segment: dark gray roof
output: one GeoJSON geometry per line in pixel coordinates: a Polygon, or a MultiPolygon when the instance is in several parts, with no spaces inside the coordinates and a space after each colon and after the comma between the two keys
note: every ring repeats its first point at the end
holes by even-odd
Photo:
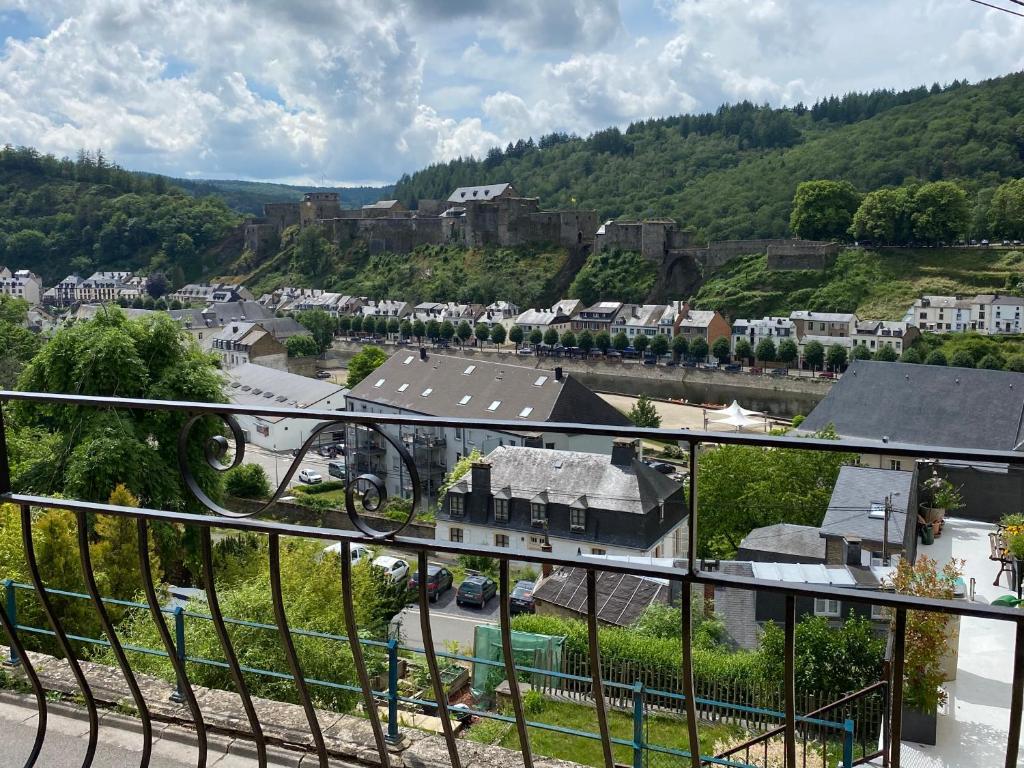
{"type": "Polygon", "coordinates": [[[255,301],[235,301],[233,302],[215,302],[203,308],[188,308],[177,310],[171,310],[167,313],[174,319],[181,321],[188,326],[198,328],[205,326],[221,325],[233,321],[258,321],[275,317],[274,313],[266,307],[255,301]]]}
{"type": "MultiPolygon", "coordinates": [[[[253,405],[271,407],[309,408],[345,410],[345,390],[329,382],[281,371],[257,364],[247,363],[223,371],[225,377],[224,392],[231,403],[243,405],[253,405]]],[[[263,421],[276,422],[281,419],[277,417],[260,417],[263,421]]]]}
{"type": "Polygon", "coordinates": [[[866,541],[882,542],[885,516],[881,512],[886,499],[891,495],[892,511],[889,519],[888,543],[901,547],[904,540],[909,506],[912,497],[914,473],[894,470],[848,466],[841,467],[820,531],[822,536],[858,537],[866,541]]]}
{"type": "Polygon", "coordinates": [[[422,414],[453,418],[473,418],[533,421],[560,421],[625,426],[631,424],[626,417],[590,390],[568,375],[557,381],[553,370],[493,362],[459,356],[431,354],[423,361],[417,348],[397,352],[352,390],[349,396],[422,414]]]}
{"type": "Polygon", "coordinates": [[[1002,371],[857,360],[853,363],[801,425],[801,431],[815,432],[832,423],[841,436],[900,443],[998,450],[1019,450],[1024,436],[1022,421],[1024,414],[1024,374],[1002,371]]]}
{"type": "Polygon", "coordinates": [[[460,187],[456,188],[448,198],[448,202],[461,203],[476,201],[484,201],[498,197],[508,190],[512,185],[509,183],[500,183],[487,185],[460,187]]]}
{"type": "MultiPolygon", "coordinates": [[[[491,468],[491,489],[508,489],[512,498],[543,501],[547,503],[570,505],[584,497],[587,507],[637,514],[649,512],[678,492],[683,486],[635,458],[627,465],[612,464],[610,455],[602,454],[521,447],[499,446],[486,456],[491,468]]],[[[472,491],[472,473],[467,473],[452,490],[472,491]]]]}
{"type": "MultiPolygon", "coordinates": [[[[603,623],[620,626],[628,626],[634,624],[652,603],[667,604],[669,600],[669,585],[655,580],[636,576],[598,571],[596,578],[596,594],[597,618],[603,623]]],[[[558,569],[540,582],[534,591],[534,599],[540,602],[549,603],[585,616],[587,612],[587,598],[586,569],[566,566],[558,569]]]]}
{"type": "Polygon", "coordinates": [[[817,527],[782,523],[754,529],[739,544],[740,558],[751,557],[753,553],[764,553],[774,555],[787,555],[809,561],[825,561],[825,544],[817,527]]]}

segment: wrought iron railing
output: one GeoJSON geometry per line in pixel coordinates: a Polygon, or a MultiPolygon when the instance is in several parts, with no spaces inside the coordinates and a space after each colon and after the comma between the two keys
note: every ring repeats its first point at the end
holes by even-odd
{"type": "MultiPolygon", "coordinates": [[[[0,391],[0,403],[16,400],[69,407],[143,410],[176,413],[185,418],[178,440],[179,466],[185,487],[213,515],[130,507],[19,493],[11,488],[3,414],[0,409],[0,501],[18,506],[29,576],[57,644],[68,661],[89,713],[89,737],[84,765],[91,765],[98,739],[98,707],[68,634],[45,588],[33,544],[32,508],[69,510],[76,518],[80,560],[89,596],[142,720],[144,750],[140,762],[147,764],[152,744],[151,716],[97,586],[90,558],[87,517],[96,514],[118,515],[136,522],[139,564],[147,606],[195,725],[200,767],[207,763],[207,728],[185,667],[163,615],[149,560],[150,523],[159,521],[195,527],[199,530],[203,578],[211,620],[248,721],[260,765],[266,765],[266,740],[222,613],[213,579],[212,528],[266,536],[274,623],[321,767],[328,765],[329,756],[289,626],[281,585],[281,537],[294,536],[340,544],[340,584],[347,637],[380,764],[391,766],[387,739],[376,705],[380,692],[372,688],[353,608],[351,547],[357,543],[380,544],[414,553],[421,573],[433,554],[487,556],[498,560],[500,616],[504,668],[522,760],[527,768],[534,765],[524,704],[513,659],[509,609],[510,562],[517,561],[555,568],[568,564],[586,569],[587,620],[596,729],[606,768],[614,766],[612,746],[623,740],[611,737],[598,640],[596,573],[602,571],[671,580],[682,584],[681,637],[682,691],[661,692],[679,698],[684,712],[689,749],[678,753],[693,765],[736,763],[700,753],[697,702],[693,682],[692,586],[707,585],[781,595],[784,601],[784,706],[782,731],[787,766],[796,766],[799,739],[795,681],[796,598],[814,597],[887,607],[893,611],[892,679],[903,680],[908,610],[1013,622],[1016,630],[1005,766],[1017,765],[1024,688],[1024,614],[1017,609],[810,584],[781,582],[699,570],[696,550],[700,517],[697,460],[702,445],[726,444],[1024,465],[1024,454],[883,443],[577,424],[406,416],[0,391]],[[404,442],[383,427],[402,426],[538,432],[675,442],[689,447],[687,566],[670,568],[635,561],[567,559],[548,552],[425,540],[401,535],[421,506],[419,471],[404,442]],[[398,454],[412,482],[414,496],[408,519],[395,531],[378,531],[360,516],[355,495],[362,494],[363,507],[371,512],[387,501],[385,485],[377,476],[359,475],[346,490],[346,510],[354,532],[260,519],[259,515],[285,493],[302,460],[323,431],[347,424],[363,425],[379,433],[398,454]],[[270,501],[255,512],[244,513],[224,508],[206,494],[187,463],[193,427],[203,418],[220,418],[230,438],[217,434],[204,448],[207,463],[221,471],[241,464],[244,456],[244,436],[234,417],[241,414],[318,421],[270,501]],[[221,463],[234,448],[230,464],[221,463]]],[[[417,592],[423,650],[450,763],[457,768],[462,765],[434,645],[426,579],[420,579],[417,592]]],[[[32,685],[39,709],[36,738],[25,765],[35,765],[46,735],[46,692],[26,653],[17,628],[1,610],[0,622],[32,685]]],[[[890,690],[888,763],[899,768],[903,685],[892,685],[890,690]]]]}

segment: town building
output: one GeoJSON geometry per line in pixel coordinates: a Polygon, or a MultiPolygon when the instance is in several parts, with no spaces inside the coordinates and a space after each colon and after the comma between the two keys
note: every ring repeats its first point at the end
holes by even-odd
{"type": "Polygon", "coordinates": [[[284,371],[287,367],[287,350],[284,344],[259,322],[239,322],[226,325],[213,335],[211,350],[220,357],[222,368],[227,369],[251,363],[284,371]]]}
{"type": "Polygon", "coordinates": [[[646,304],[642,305],[624,304],[611,326],[610,332],[613,337],[622,331],[630,340],[640,335],[651,337],[663,332],[662,320],[667,315],[671,318],[669,328],[674,325],[676,314],[674,310],[667,305],[659,304],[646,304]]]}
{"type": "Polygon", "coordinates": [[[24,300],[31,306],[39,305],[42,298],[42,281],[40,277],[26,269],[21,269],[11,272],[7,267],[0,267],[0,295],[5,295],[24,300]]]}
{"type": "Polygon", "coordinates": [[[43,297],[43,304],[60,308],[69,307],[77,301],[77,293],[78,287],[82,280],[78,275],[72,274],[66,277],[53,287],[44,292],[43,297]]]}
{"type": "Polygon", "coordinates": [[[168,301],[179,300],[183,305],[247,301],[255,300],[253,294],[242,285],[219,283],[211,284],[202,283],[198,284],[186,284],[166,297],[168,301]]]}
{"type": "MultiPolygon", "coordinates": [[[[476,450],[485,455],[501,445],[610,453],[610,441],[606,438],[550,432],[525,423],[560,422],[624,425],[631,423],[621,413],[560,368],[551,371],[504,363],[429,354],[426,349],[398,351],[348,394],[349,409],[355,412],[408,415],[429,415],[453,419],[485,418],[524,422],[524,429],[497,430],[450,427],[389,426],[384,428],[403,443],[414,457],[426,497],[434,498],[445,476],[458,460],[476,450]]],[[[382,470],[389,494],[411,497],[412,485],[397,451],[382,437],[365,431],[361,435],[354,432],[347,442],[348,464],[353,467],[365,464],[382,470]]]]}
{"type": "Polygon", "coordinates": [[[697,339],[702,339],[707,343],[709,350],[717,339],[722,338],[730,339],[731,333],[731,327],[729,323],[718,311],[700,310],[692,310],[688,304],[683,304],[676,318],[674,335],[684,336],[690,344],[697,339]]]}
{"type": "Polygon", "coordinates": [[[936,333],[961,332],[975,329],[971,300],[953,296],[925,295],[915,301],[903,316],[903,321],[918,328],[922,331],[936,333]]]}
{"type": "Polygon", "coordinates": [[[784,523],[779,523],[755,529],[746,535],[738,546],[736,559],[741,561],[811,563],[825,563],[826,546],[818,527],[784,523]]]}
{"type": "Polygon", "coordinates": [[[78,303],[109,303],[117,301],[120,297],[129,298],[134,298],[140,295],[138,283],[132,281],[133,273],[125,271],[99,271],[94,273],[77,285],[74,296],[74,301],[78,303]]]}
{"type": "Polygon", "coordinates": [[[852,345],[866,347],[872,354],[883,347],[887,346],[892,348],[898,357],[906,349],[919,339],[921,335],[918,328],[905,322],[900,322],[873,320],[856,322],[852,345]]]}
{"type": "Polygon", "coordinates": [[[685,521],[687,510],[683,486],[641,462],[635,441],[616,440],[610,455],[540,448],[500,446],[472,465],[472,471],[453,485],[439,508],[435,535],[438,540],[506,548],[520,552],[549,550],[556,556],[569,559],[586,554],[673,557],[677,554],[677,531],[685,521]]]}
{"type": "Polygon", "coordinates": [[[402,320],[411,314],[412,309],[409,303],[404,301],[387,299],[378,301],[368,301],[358,308],[357,313],[362,315],[364,318],[371,317],[375,319],[381,318],[402,320]]]}
{"type": "Polygon", "coordinates": [[[612,325],[623,306],[623,302],[605,301],[600,301],[588,307],[582,308],[572,320],[571,325],[572,330],[577,333],[584,330],[589,330],[593,336],[603,331],[610,334],[612,325]]]}
{"type": "Polygon", "coordinates": [[[522,329],[527,336],[534,330],[545,332],[549,329],[554,329],[560,334],[571,328],[571,317],[560,311],[557,305],[549,309],[527,309],[517,317],[514,324],[522,329]]]}
{"type": "Polygon", "coordinates": [[[214,336],[230,323],[247,322],[265,322],[276,318],[272,311],[258,302],[251,301],[213,303],[202,307],[192,307],[176,310],[169,310],[168,315],[182,326],[204,350],[212,349],[214,336]]]}
{"type": "Polygon", "coordinates": [[[732,322],[731,350],[735,353],[736,345],[740,340],[746,340],[754,350],[763,339],[769,339],[777,346],[783,340],[788,339],[795,340],[796,332],[794,323],[789,317],[773,316],[766,316],[759,319],[737,319],[732,322]]]}
{"type": "Polygon", "coordinates": [[[790,319],[793,323],[797,338],[802,340],[806,335],[844,338],[853,335],[858,318],[855,313],[833,313],[799,310],[791,312],[790,319]]]}
{"type": "Polygon", "coordinates": [[[974,330],[984,334],[1012,334],[1021,332],[1021,314],[1024,307],[1024,298],[999,294],[983,294],[975,297],[971,302],[974,330]]]}
{"type": "MultiPolygon", "coordinates": [[[[246,363],[225,370],[226,381],[224,391],[231,404],[238,405],[343,411],[345,407],[344,389],[329,382],[297,375],[261,365],[246,363]]],[[[236,414],[235,418],[242,429],[246,443],[277,452],[292,451],[299,448],[322,421],[236,414]]],[[[343,438],[343,427],[339,425],[337,439],[343,438]]],[[[275,483],[283,478],[270,478],[275,483]]]]}

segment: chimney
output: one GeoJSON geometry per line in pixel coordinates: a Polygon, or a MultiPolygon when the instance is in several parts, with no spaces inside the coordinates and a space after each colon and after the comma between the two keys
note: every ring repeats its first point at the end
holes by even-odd
{"type": "Polygon", "coordinates": [[[556,381],[563,381],[563,370],[561,366],[556,366],[554,369],[554,376],[556,381]]]}
{"type": "Polygon", "coordinates": [[[845,564],[848,566],[859,566],[862,564],[861,557],[861,539],[856,537],[849,537],[844,540],[846,545],[846,555],[845,564]]]}
{"type": "Polygon", "coordinates": [[[481,498],[485,500],[491,495],[491,463],[485,460],[481,460],[473,463],[471,467],[471,495],[475,498],[481,498]]]}
{"type": "Polygon", "coordinates": [[[419,352],[420,354],[420,359],[424,361],[428,360],[427,359],[427,351],[426,347],[421,347],[419,352]]]}
{"type": "Polygon", "coordinates": [[[683,318],[688,318],[690,311],[690,306],[688,302],[683,302],[682,307],[681,305],[680,313],[683,318]]]}
{"type": "Polygon", "coordinates": [[[236,325],[232,327],[232,333],[237,333],[238,331],[238,326],[236,325]]]}
{"type": "Polygon", "coordinates": [[[626,467],[630,467],[633,461],[636,457],[636,441],[623,438],[618,438],[613,441],[611,457],[611,464],[615,466],[626,467]]]}
{"type": "MultiPolygon", "coordinates": [[[[541,567],[542,577],[546,578],[550,577],[553,571],[553,566],[548,562],[544,562],[541,567]]],[[[545,543],[541,547],[541,551],[546,554],[551,554],[553,549],[552,545],[545,539],[545,543]]]]}

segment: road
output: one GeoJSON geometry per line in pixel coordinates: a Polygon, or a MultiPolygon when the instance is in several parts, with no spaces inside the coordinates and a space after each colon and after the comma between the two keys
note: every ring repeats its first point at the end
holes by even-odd
{"type": "MultiPolygon", "coordinates": [[[[283,479],[295,458],[289,453],[276,453],[248,443],[245,449],[245,462],[254,463],[263,467],[273,488],[277,487],[283,479]]],[[[320,456],[312,449],[301,462],[300,467],[314,469],[322,475],[325,480],[332,479],[328,472],[328,459],[320,456]]],[[[297,472],[288,487],[301,485],[297,478],[297,472]]]]}
{"type": "MultiPolygon", "coordinates": [[[[47,729],[43,748],[36,765],[51,768],[79,768],[86,751],[89,728],[84,709],[50,702],[48,706],[47,729]]],[[[3,734],[3,747],[0,751],[0,768],[21,768],[30,753],[36,734],[37,715],[33,696],[5,692],[0,695],[0,730],[3,734]]],[[[98,743],[93,768],[125,768],[139,765],[142,745],[139,721],[106,711],[101,716],[98,743]]],[[[154,739],[150,768],[195,768],[198,755],[194,731],[154,722],[154,739]]],[[[252,743],[214,734],[209,738],[207,766],[211,768],[249,768],[256,763],[252,743]]],[[[271,768],[293,768],[317,765],[315,756],[271,747],[268,751],[268,763],[271,768]]]]}
{"type": "MultiPolygon", "coordinates": [[[[497,624],[499,620],[499,605],[497,597],[493,598],[484,609],[469,607],[458,607],[455,603],[455,587],[440,597],[439,601],[430,605],[431,628],[435,650],[446,651],[446,643],[457,642],[462,651],[472,651],[475,627],[480,624],[497,624]]],[[[421,616],[418,606],[409,606],[394,620],[401,623],[401,641],[403,645],[422,648],[421,616]]]]}

